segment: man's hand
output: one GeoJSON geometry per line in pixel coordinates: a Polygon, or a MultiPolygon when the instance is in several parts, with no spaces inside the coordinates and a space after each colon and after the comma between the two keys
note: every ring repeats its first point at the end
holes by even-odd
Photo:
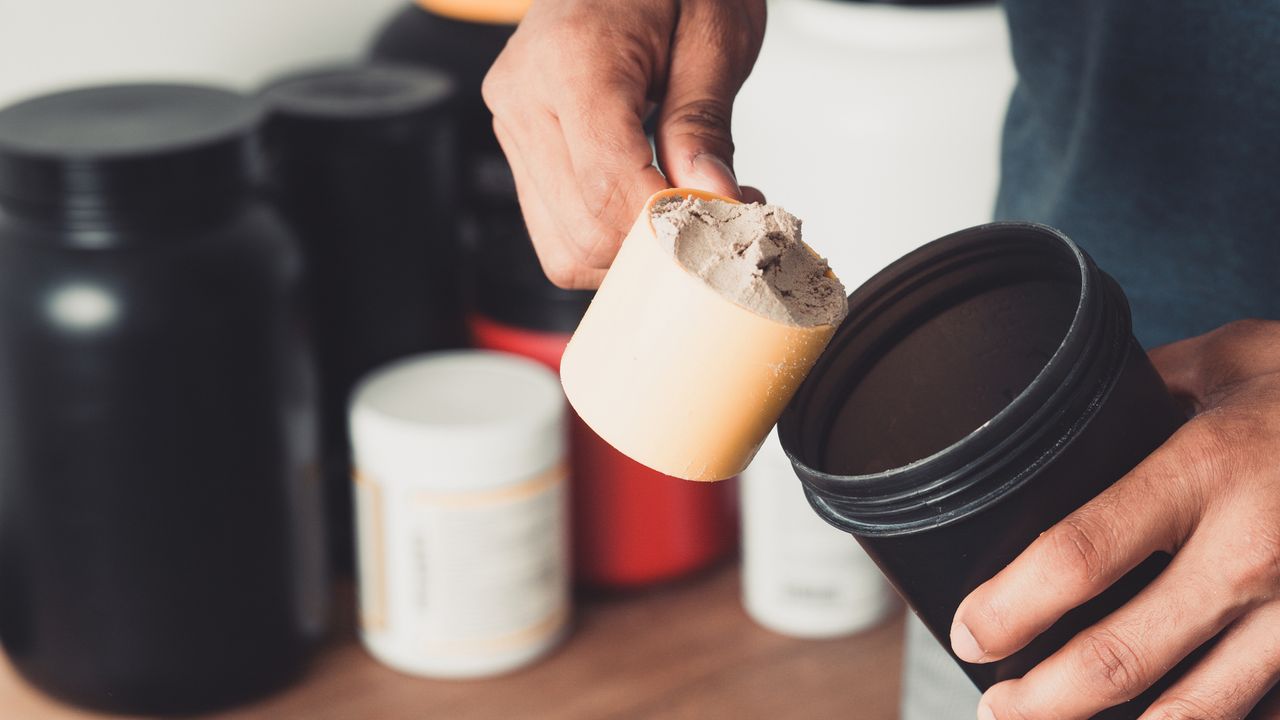
{"type": "Polygon", "coordinates": [[[672,184],[742,197],[734,172],[730,123],[732,102],[756,59],[764,32],[766,0],[537,0],[484,81],[484,96],[495,117],[494,128],[514,173],[524,217],[545,272],[555,284],[572,289],[598,286],[622,239],[649,195],[672,184]],[[650,109],[660,104],[656,138],[660,171],[653,167],[653,152],[641,126],[650,109]]]}
{"type": "Polygon", "coordinates": [[[1219,634],[1222,639],[1142,716],[1143,720],[1244,719],[1280,678],[1280,322],[1245,321],[1153,351],[1152,360],[1174,394],[1192,403],[1197,415],[1138,467],[1097,498],[1042,535],[1008,567],[965,599],[956,613],[950,641],[957,655],[970,662],[995,661],[1020,649],[1069,610],[1089,600],[1157,550],[1175,554],[1168,568],[1132,601],[1081,634],[1022,678],[997,684],[985,693],[977,716],[982,720],[1080,720],[1138,695],[1199,646],[1219,634]]]}

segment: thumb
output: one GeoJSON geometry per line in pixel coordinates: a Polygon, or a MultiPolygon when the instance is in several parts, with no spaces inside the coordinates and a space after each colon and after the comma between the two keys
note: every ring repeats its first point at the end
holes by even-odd
{"type": "Polygon", "coordinates": [[[675,186],[695,188],[742,199],[742,192],[733,169],[734,146],[731,134],[731,119],[733,100],[750,70],[759,48],[759,37],[755,34],[750,13],[735,12],[731,3],[701,0],[684,3],[673,41],[665,98],[659,114],[656,137],[659,165],[670,182],[675,186]]]}

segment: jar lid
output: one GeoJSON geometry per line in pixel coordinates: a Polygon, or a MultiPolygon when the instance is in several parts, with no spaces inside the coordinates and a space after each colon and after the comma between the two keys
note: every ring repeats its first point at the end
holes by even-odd
{"type": "Polygon", "coordinates": [[[352,64],[312,69],[280,78],[266,85],[259,94],[268,111],[267,133],[283,137],[307,134],[327,140],[340,140],[354,131],[397,137],[411,131],[414,123],[448,117],[455,94],[455,83],[446,73],[429,68],[384,64],[352,64]]]}
{"type": "Polygon", "coordinates": [[[565,445],[565,399],[556,375],[536,362],[505,353],[467,350],[425,354],[403,359],[374,372],[356,387],[351,407],[350,426],[357,467],[384,482],[402,482],[407,477],[427,490],[460,491],[488,489],[525,480],[561,462],[565,445]]]}
{"type": "Polygon", "coordinates": [[[196,215],[244,193],[251,183],[251,135],[259,116],[257,103],[237,93],[216,87],[170,84],[138,84],[92,87],[39,96],[0,110],[0,204],[17,213],[60,216],[71,221],[146,215],[150,219],[196,215]]]}

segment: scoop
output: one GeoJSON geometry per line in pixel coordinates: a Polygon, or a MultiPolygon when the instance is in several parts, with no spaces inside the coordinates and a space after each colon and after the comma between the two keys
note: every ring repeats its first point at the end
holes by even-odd
{"type": "Polygon", "coordinates": [[[824,260],[800,239],[800,222],[780,207],[742,204],[725,197],[690,189],[668,189],[652,195],[623,242],[616,259],[563,354],[561,380],[570,403],[592,430],[622,453],[659,472],[688,480],[717,482],[745,469],[848,310],[844,289],[824,260]]]}

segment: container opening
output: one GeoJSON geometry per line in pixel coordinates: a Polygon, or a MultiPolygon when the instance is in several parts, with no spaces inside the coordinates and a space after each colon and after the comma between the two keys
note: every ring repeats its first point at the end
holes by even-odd
{"type": "Polygon", "coordinates": [[[962,248],[938,260],[905,267],[877,289],[869,303],[861,302],[833,361],[824,368],[823,388],[811,397],[829,399],[829,432],[819,447],[820,471],[843,476],[875,474],[921,461],[957,443],[995,417],[1032,383],[1061,345],[1077,312],[1082,289],[1078,259],[1062,243],[1023,238],[1004,243],[962,248]]]}

